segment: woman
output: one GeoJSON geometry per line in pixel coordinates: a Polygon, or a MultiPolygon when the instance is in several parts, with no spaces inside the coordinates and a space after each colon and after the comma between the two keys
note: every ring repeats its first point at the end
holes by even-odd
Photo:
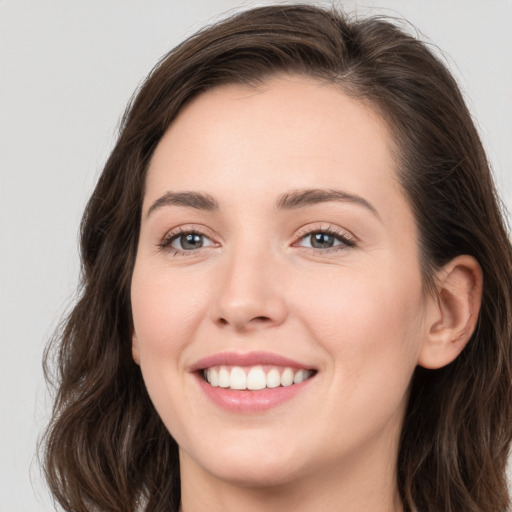
{"type": "Polygon", "coordinates": [[[249,10],[197,34],[167,55],[149,76],[126,112],[120,136],[88,205],[82,224],[83,289],[58,341],[60,387],[46,441],[46,472],[52,491],[65,510],[196,510],[505,511],[509,505],[505,469],[511,436],[511,250],[483,147],[453,77],[423,44],[383,19],[352,21],[338,13],[309,6],[279,6],[249,10]]]}

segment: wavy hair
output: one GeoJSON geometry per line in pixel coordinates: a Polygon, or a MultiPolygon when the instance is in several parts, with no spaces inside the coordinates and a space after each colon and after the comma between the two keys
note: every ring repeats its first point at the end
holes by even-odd
{"type": "Polygon", "coordinates": [[[505,512],[509,505],[505,468],[512,434],[512,252],[503,215],[482,144],[455,80],[427,45],[390,20],[378,17],[354,20],[337,11],[305,5],[279,5],[248,10],[198,32],[161,59],[135,95],[124,116],[117,141],[86,208],[81,225],[81,286],[77,301],[45,353],[45,373],[56,389],[53,416],[41,443],[46,477],[54,497],[66,511],[161,512],[178,508],[180,499],[178,448],[151,404],[138,367],[131,359],[131,331],[130,282],[136,254],[146,170],[156,145],[185,104],[204,91],[226,84],[257,84],[284,72],[336,83],[342,92],[371,105],[391,129],[398,176],[417,220],[424,283],[431,289],[434,272],[456,256],[466,254],[478,259],[484,274],[483,300],[478,326],[466,348],[452,364],[438,370],[415,369],[399,447],[397,479],[404,510],[411,512],[505,512]]]}

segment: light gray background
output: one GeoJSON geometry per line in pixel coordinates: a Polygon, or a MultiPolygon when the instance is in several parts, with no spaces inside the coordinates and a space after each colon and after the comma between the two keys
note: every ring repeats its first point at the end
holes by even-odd
{"type": "MultiPolygon", "coordinates": [[[[136,86],[162,54],[200,27],[241,7],[260,5],[267,2],[220,0],[151,0],[87,0],[0,0],[0,413],[0,512],[33,512],[53,510],[34,457],[37,438],[46,420],[50,405],[42,377],[41,362],[42,349],[75,290],[78,274],[77,231],[82,209],[115,138],[119,117],[136,86]]],[[[407,18],[445,52],[448,62],[460,82],[478,123],[506,204],[512,209],[512,2],[508,0],[367,0],[341,2],[349,12],[357,9],[361,14],[378,12],[407,18]]]]}

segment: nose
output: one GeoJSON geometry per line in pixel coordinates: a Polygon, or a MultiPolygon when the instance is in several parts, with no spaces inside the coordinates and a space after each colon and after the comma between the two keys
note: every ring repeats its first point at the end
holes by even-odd
{"type": "Polygon", "coordinates": [[[267,251],[238,251],[223,262],[223,267],[218,276],[219,289],[213,309],[213,320],[218,326],[238,331],[247,331],[278,326],[284,322],[288,314],[287,306],[283,284],[278,266],[267,251]]]}

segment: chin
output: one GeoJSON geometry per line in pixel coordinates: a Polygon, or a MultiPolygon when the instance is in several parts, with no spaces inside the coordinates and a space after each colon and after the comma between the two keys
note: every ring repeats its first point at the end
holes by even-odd
{"type": "MultiPolygon", "coordinates": [[[[306,464],[301,463],[301,450],[294,449],[287,452],[260,446],[250,447],[239,443],[237,448],[223,450],[221,454],[217,453],[206,455],[205,451],[198,457],[194,457],[194,464],[216,479],[240,487],[266,488],[283,486],[307,474],[306,464]]],[[[189,462],[189,457],[180,453],[181,464],[189,462]]]]}
{"type": "Polygon", "coordinates": [[[238,464],[240,463],[227,464],[222,468],[215,468],[217,473],[211,473],[217,478],[225,482],[238,487],[247,488],[275,488],[284,486],[296,480],[301,476],[301,472],[297,471],[290,471],[290,466],[286,464],[269,464],[263,461],[260,463],[238,464]]]}

